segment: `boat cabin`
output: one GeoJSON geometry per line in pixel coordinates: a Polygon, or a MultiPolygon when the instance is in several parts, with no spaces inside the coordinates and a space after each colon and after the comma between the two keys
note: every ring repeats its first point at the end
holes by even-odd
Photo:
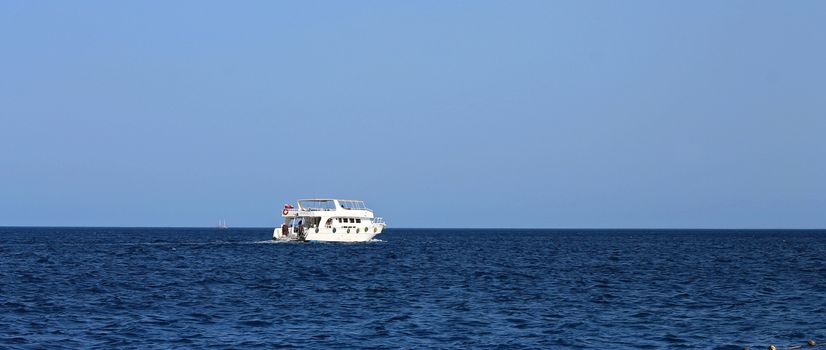
{"type": "Polygon", "coordinates": [[[288,204],[283,207],[282,215],[285,219],[281,228],[283,234],[288,235],[292,234],[300,236],[312,232],[317,233],[321,232],[338,233],[357,233],[373,231],[378,231],[377,225],[384,226],[384,220],[374,217],[372,210],[367,207],[364,201],[358,200],[323,199],[302,199],[297,201],[298,207],[296,208],[288,204]]]}

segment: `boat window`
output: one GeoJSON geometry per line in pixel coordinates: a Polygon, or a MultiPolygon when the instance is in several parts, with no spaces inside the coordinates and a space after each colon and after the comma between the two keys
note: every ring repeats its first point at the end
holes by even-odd
{"type": "Polygon", "coordinates": [[[340,206],[344,209],[363,210],[367,209],[363,201],[362,201],[343,200],[345,201],[339,201],[340,206]]]}
{"type": "Polygon", "coordinates": [[[361,219],[356,219],[356,223],[361,223],[361,219]]]}
{"type": "Polygon", "coordinates": [[[333,200],[300,200],[299,202],[300,208],[306,210],[319,211],[324,211],[335,210],[335,206],[333,200]]]}
{"type": "Polygon", "coordinates": [[[349,222],[352,223],[354,223],[354,221],[355,223],[354,218],[349,218],[349,222]]]}

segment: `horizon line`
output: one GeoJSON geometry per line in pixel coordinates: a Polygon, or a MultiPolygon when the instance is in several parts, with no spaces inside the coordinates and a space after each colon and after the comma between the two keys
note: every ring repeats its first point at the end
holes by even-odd
{"type": "MultiPolygon", "coordinates": [[[[826,230],[826,228],[796,228],[792,227],[780,228],[760,228],[752,227],[730,228],[708,227],[695,227],[691,228],[683,227],[389,227],[384,230],[396,230],[400,229],[421,230],[519,230],[733,230],[826,230]]],[[[225,228],[220,228],[213,226],[93,226],[49,225],[45,226],[31,225],[0,225],[0,228],[119,228],[126,229],[133,228],[160,229],[164,228],[169,229],[219,229],[223,230],[232,229],[273,229],[276,227],[262,226],[240,226],[225,228]]]]}

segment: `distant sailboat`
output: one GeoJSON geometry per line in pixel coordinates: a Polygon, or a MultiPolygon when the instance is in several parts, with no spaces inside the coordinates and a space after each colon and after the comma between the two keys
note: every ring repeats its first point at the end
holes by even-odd
{"type": "Polygon", "coordinates": [[[227,225],[225,220],[220,220],[219,219],[217,228],[220,229],[228,229],[228,225],[227,225]]]}

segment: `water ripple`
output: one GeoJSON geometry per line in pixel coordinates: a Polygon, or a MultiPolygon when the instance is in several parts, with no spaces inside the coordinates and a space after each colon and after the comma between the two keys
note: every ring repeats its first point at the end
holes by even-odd
{"type": "Polygon", "coordinates": [[[270,229],[220,230],[190,229],[0,228],[0,348],[135,348],[463,348],[646,349],[669,348],[716,349],[764,348],[768,344],[798,344],[809,338],[826,339],[826,248],[826,232],[820,231],[470,230],[390,230],[367,244],[313,244],[269,241],[270,229]]]}

